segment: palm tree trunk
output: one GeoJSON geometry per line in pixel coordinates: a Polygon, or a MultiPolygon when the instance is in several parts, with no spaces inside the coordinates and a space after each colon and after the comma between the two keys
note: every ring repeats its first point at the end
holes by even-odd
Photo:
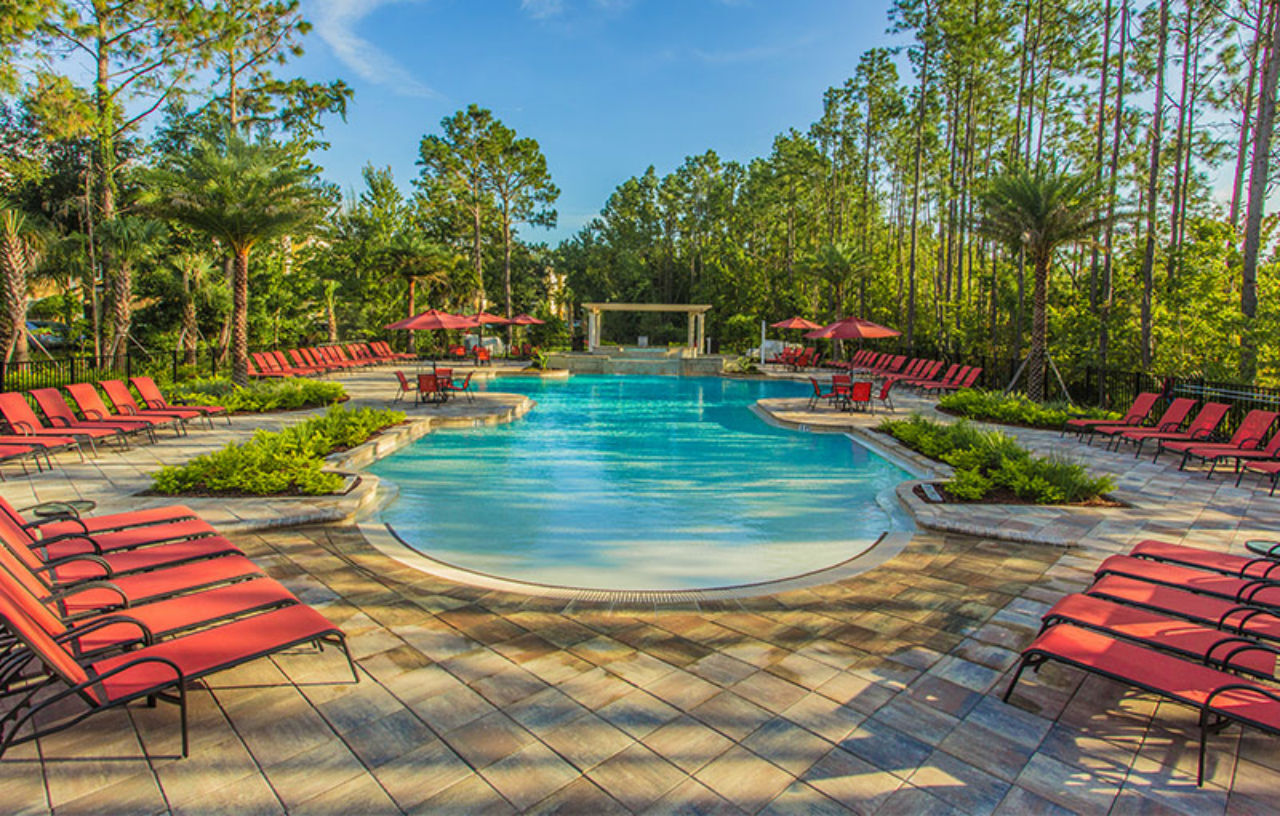
{"type": "Polygon", "coordinates": [[[26,362],[28,354],[25,324],[27,307],[26,286],[29,269],[32,260],[28,245],[19,231],[17,217],[11,212],[6,212],[0,252],[0,266],[3,270],[4,295],[6,324],[5,328],[4,357],[5,361],[26,362]]]}
{"type": "Polygon", "coordinates": [[[129,263],[119,263],[111,280],[111,334],[112,338],[111,351],[114,366],[118,369],[124,368],[127,354],[131,320],[130,300],[132,289],[132,269],[129,263]]]}
{"type": "Polygon", "coordinates": [[[238,385],[248,385],[248,332],[247,319],[248,297],[248,269],[249,249],[238,247],[235,251],[232,281],[231,352],[232,374],[232,381],[238,385]]]}
{"type": "Polygon", "coordinates": [[[196,306],[192,290],[190,269],[183,268],[183,306],[181,322],[184,354],[184,363],[188,365],[195,365],[197,361],[197,335],[198,331],[196,306]]]}
{"type": "Polygon", "coordinates": [[[1045,396],[1045,382],[1047,351],[1047,282],[1049,267],[1049,256],[1042,251],[1036,251],[1034,261],[1033,310],[1031,345],[1028,368],[1028,396],[1035,401],[1042,401],[1045,396]]]}

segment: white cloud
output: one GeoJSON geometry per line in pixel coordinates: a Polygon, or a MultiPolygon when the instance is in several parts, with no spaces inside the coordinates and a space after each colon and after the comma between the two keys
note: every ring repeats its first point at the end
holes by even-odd
{"type": "Polygon", "coordinates": [[[534,19],[544,19],[560,15],[565,9],[564,0],[521,0],[520,5],[522,10],[534,19]]]}
{"type": "Polygon", "coordinates": [[[391,56],[357,33],[357,28],[363,19],[379,7],[394,2],[402,2],[406,0],[317,0],[312,5],[313,11],[311,17],[316,32],[340,61],[362,78],[374,84],[389,86],[398,95],[428,98],[443,98],[440,93],[413,75],[391,56]]]}

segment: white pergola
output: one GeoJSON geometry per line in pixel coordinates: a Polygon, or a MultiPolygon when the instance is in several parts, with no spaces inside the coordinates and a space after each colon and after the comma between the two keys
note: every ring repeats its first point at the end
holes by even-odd
{"type": "Polygon", "coordinates": [[[607,311],[669,312],[686,313],[688,317],[688,345],[695,353],[700,353],[705,341],[705,314],[713,307],[709,304],[655,304],[633,303],[582,303],[587,319],[587,350],[593,352],[600,346],[603,313],[607,311]]]}

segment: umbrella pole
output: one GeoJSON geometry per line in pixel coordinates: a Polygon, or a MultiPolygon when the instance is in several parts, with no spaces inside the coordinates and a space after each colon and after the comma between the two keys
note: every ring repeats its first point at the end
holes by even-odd
{"type": "Polygon", "coordinates": [[[765,351],[766,329],[766,321],[762,319],[761,322],[761,338],[759,351],[760,365],[764,366],[766,357],[765,351]]]}

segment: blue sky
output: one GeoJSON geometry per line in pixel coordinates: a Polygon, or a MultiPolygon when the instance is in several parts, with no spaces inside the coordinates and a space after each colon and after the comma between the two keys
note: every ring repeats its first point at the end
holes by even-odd
{"type": "Polygon", "coordinates": [[[473,102],[487,108],[519,134],[539,140],[560,193],[558,228],[548,231],[523,228],[524,238],[558,243],[599,212],[611,190],[652,163],[661,174],[674,169],[686,156],[714,148],[722,158],[743,161],[768,153],[774,136],[792,126],[803,130],[821,114],[822,91],[847,79],[864,49],[895,40],[886,34],[888,0],[304,0],[304,11],[316,28],[306,39],[307,54],[284,68],[317,81],[343,77],[356,91],[346,122],[331,120],[326,132],[332,148],[318,158],[328,178],[348,190],[360,188],[363,165],[391,166],[403,190],[409,191],[421,136],[438,131],[440,120],[473,102]]]}

